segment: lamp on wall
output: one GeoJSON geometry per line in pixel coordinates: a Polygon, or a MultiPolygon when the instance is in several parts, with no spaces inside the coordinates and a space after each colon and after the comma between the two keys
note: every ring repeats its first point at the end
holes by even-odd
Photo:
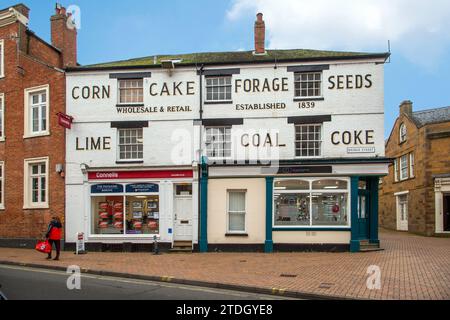
{"type": "Polygon", "coordinates": [[[86,174],[89,168],[89,166],[87,164],[83,163],[81,163],[80,166],[80,168],[83,174],[86,174]]]}
{"type": "Polygon", "coordinates": [[[56,170],[55,168],[56,173],[57,173],[62,177],[64,178],[65,174],[64,169],[64,165],[62,164],[56,164],[56,170]]]}

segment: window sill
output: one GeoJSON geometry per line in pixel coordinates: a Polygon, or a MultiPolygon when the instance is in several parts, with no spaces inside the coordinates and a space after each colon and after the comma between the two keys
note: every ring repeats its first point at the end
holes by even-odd
{"type": "Polygon", "coordinates": [[[5,206],[4,205],[0,205],[0,211],[1,211],[5,210],[5,206]]]}
{"type": "Polygon", "coordinates": [[[4,137],[0,137],[0,142],[5,142],[6,140],[6,138],[4,137]]]}
{"type": "Polygon", "coordinates": [[[23,210],[36,210],[49,209],[49,205],[43,205],[41,206],[25,206],[24,205],[23,210]]]}
{"type": "Polygon", "coordinates": [[[47,133],[37,134],[29,135],[25,135],[24,134],[23,139],[30,139],[42,137],[46,137],[50,136],[50,132],[45,132],[47,133]]]}
{"type": "Polygon", "coordinates": [[[294,102],[311,101],[323,101],[325,100],[324,97],[313,97],[309,98],[305,97],[306,98],[300,97],[295,97],[294,100],[294,102]]]}
{"type": "Polygon", "coordinates": [[[250,236],[246,233],[227,233],[226,232],[225,237],[247,237],[250,236]]]}
{"type": "Polygon", "coordinates": [[[223,104],[233,104],[233,101],[204,101],[204,105],[208,105],[223,104]]]}
{"type": "Polygon", "coordinates": [[[351,227],[346,226],[336,227],[331,227],[333,226],[327,227],[294,227],[296,226],[288,227],[280,227],[274,226],[271,231],[344,231],[351,231],[351,227]]]}
{"type": "Polygon", "coordinates": [[[116,164],[144,164],[144,161],[142,160],[137,160],[133,161],[116,161],[116,164]]]}

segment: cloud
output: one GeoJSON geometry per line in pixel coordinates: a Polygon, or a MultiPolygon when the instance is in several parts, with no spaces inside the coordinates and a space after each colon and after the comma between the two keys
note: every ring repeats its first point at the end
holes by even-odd
{"type": "Polygon", "coordinates": [[[250,15],[254,16],[258,12],[263,12],[266,23],[268,48],[301,48],[364,51],[387,51],[387,41],[390,39],[394,54],[400,54],[415,63],[431,69],[441,62],[450,44],[450,1],[446,0],[338,0],[234,0],[227,14],[227,19],[232,21],[241,19],[250,15]]]}

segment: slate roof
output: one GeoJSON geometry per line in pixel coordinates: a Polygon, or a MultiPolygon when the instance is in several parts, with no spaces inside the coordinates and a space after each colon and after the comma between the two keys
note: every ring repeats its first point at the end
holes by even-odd
{"type": "Polygon", "coordinates": [[[450,121],[450,106],[446,107],[439,108],[421,111],[413,112],[412,117],[413,120],[419,128],[429,124],[448,122],[450,121]]]}
{"type": "Polygon", "coordinates": [[[299,49],[293,49],[291,50],[267,50],[267,55],[254,55],[252,51],[216,52],[195,53],[174,55],[163,55],[151,56],[133,59],[110,62],[81,66],[73,68],[69,68],[68,71],[79,71],[92,70],[113,69],[140,68],[161,68],[161,60],[182,60],[175,65],[180,66],[221,65],[233,64],[262,63],[305,61],[339,60],[354,59],[387,59],[390,53],[373,53],[351,52],[311,50],[299,49]]]}

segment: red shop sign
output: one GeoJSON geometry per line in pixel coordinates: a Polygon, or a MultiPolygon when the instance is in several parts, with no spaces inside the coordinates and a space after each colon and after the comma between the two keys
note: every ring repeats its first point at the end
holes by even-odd
{"type": "Polygon", "coordinates": [[[135,179],[153,179],[176,178],[193,178],[193,170],[163,170],[161,171],[111,171],[93,172],[89,172],[88,175],[89,180],[112,180],[135,179]]]}
{"type": "Polygon", "coordinates": [[[65,114],[60,112],[60,113],[56,114],[58,115],[58,121],[59,125],[65,128],[70,129],[74,118],[65,114]]]}

